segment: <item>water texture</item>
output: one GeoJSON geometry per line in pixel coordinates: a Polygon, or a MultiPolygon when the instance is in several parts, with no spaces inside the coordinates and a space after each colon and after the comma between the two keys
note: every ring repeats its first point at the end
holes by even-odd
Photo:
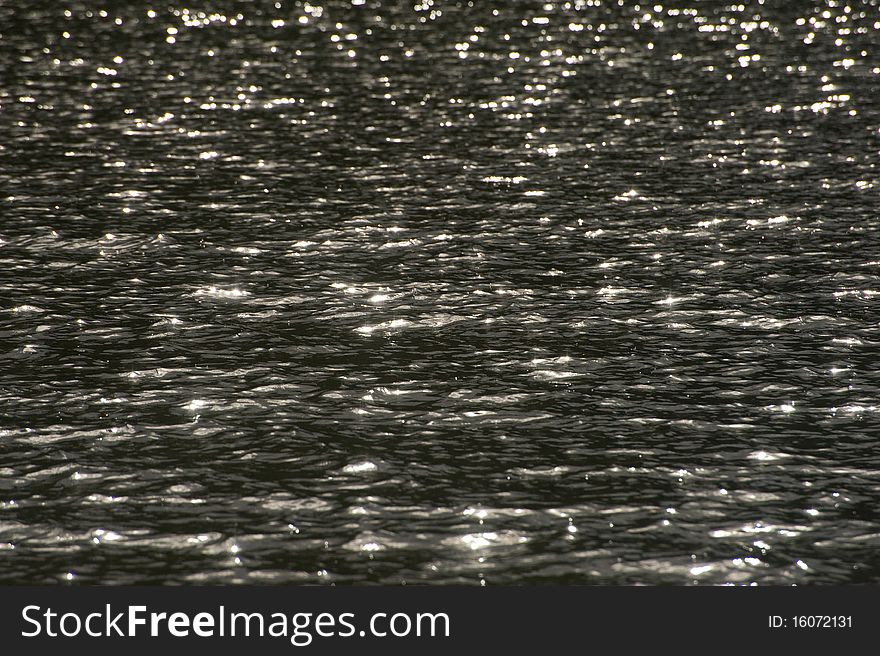
{"type": "Polygon", "coordinates": [[[880,9],[877,2],[530,2],[376,1],[144,3],[26,2],[0,1],[0,583],[357,583],[822,584],[880,582],[880,439],[878,165],[880,161],[880,9]]]}

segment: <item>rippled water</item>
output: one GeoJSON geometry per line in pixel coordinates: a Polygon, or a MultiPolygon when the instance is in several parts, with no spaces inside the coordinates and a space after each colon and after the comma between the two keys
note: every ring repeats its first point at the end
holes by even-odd
{"type": "Polygon", "coordinates": [[[773,3],[491,2],[306,2],[181,4],[6,2],[0,12],[0,582],[670,583],[829,583],[880,581],[880,449],[878,164],[880,157],[880,10],[875,2],[773,3]]]}

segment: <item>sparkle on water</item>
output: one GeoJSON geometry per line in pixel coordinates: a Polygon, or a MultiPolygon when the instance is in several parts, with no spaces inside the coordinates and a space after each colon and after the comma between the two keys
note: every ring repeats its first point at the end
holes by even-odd
{"type": "Polygon", "coordinates": [[[875,360],[880,286],[877,153],[880,149],[880,21],[875,2],[828,0],[807,3],[578,0],[519,3],[360,0],[136,6],[42,1],[4,8],[0,63],[8,73],[0,90],[2,198],[0,307],[7,365],[0,394],[0,519],[5,583],[318,582],[791,584],[877,581],[876,526],[880,380],[875,360]]]}

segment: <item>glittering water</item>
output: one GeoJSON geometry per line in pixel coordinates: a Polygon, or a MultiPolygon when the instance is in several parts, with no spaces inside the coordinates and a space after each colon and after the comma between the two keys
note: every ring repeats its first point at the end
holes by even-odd
{"type": "Polygon", "coordinates": [[[878,166],[880,145],[880,8],[873,2],[725,3],[357,1],[180,4],[4,2],[0,12],[0,582],[22,582],[749,583],[832,583],[878,581],[880,441],[878,166]]]}

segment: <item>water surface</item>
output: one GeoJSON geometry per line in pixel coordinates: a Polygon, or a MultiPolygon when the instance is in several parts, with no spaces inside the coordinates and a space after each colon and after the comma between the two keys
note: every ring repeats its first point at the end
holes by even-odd
{"type": "Polygon", "coordinates": [[[353,583],[828,584],[878,581],[880,441],[878,166],[880,141],[880,11],[876,2],[724,3],[357,1],[175,4],[40,2],[0,4],[0,564],[0,583],[353,583]]]}

